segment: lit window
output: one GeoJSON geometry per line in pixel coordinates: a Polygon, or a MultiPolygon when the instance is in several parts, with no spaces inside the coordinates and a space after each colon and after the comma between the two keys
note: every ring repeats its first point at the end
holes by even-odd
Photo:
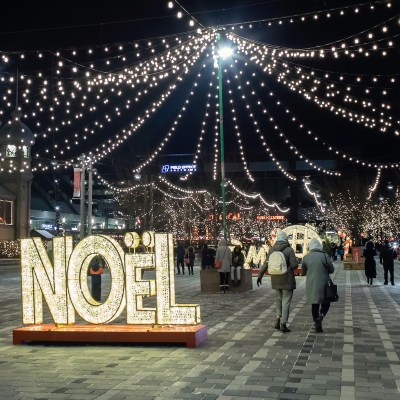
{"type": "Polygon", "coordinates": [[[25,158],[30,158],[30,150],[29,146],[22,146],[23,156],[25,158]]]}
{"type": "Polygon", "coordinates": [[[13,202],[11,201],[4,200],[0,200],[0,224],[11,225],[13,224],[12,213],[13,202]]]}
{"type": "Polygon", "coordinates": [[[17,156],[17,147],[16,145],[12,145],[8,144],[6,148],[6,158],[13,158],[17,156]]]}

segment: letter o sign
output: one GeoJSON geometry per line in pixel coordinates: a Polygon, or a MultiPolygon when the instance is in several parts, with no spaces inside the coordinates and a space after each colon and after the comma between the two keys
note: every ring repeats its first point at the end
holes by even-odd
{"type": "Polygon", "coordinates": [[[69,294],[72,303],[77,313],[85,320],[90,323],[97,324],[106,323],[110,322],[119,316],[126,306],[125,281],[124,258],[124,252],[120,245],[113,239],[107,236],[98,235],[88,237],[79,242],[73,251],[70,258],[67,277],[69,294]],[[91,259],[97,255],[101,256],[107,263],[111,274],[111,286],[109,295],[107,299],[104,303],[99,303],[92,298],[88,285],[87,278],[87,272],[91,259]]]}

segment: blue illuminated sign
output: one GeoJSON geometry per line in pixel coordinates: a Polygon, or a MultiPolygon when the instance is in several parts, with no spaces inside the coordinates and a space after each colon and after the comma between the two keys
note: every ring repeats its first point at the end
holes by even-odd
{"type": "Polygon", "coordinates": [[[167,164],[162,166],[161,171],[163,173],[181,173],[196,172],[197,170],[197,165],[186,164],[182,165],[171,165],[167,164]]]}

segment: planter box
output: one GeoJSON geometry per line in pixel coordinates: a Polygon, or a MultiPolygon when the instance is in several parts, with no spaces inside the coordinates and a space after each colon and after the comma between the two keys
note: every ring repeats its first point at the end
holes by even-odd
{"type": "Polygon", "coordinates": [[[364,262],[355,262],[349,261],[351,262],[344,262],[344,269],[347,270],[365,270],[364,262]]]}
{"type": "MultiPolygon", "coordinates": [[[[200,271],[200,277],[201,293],[220,293],[220,279],[219,272],[215,269],[205,269],[200,271]]],[[[253,289],[252,280],[252,270],[248,269],[242,269],[241,274],[240,285],[236,287],[230,279],[229,284],[229,291],[234,292],[245,292],[253,289]]]]}

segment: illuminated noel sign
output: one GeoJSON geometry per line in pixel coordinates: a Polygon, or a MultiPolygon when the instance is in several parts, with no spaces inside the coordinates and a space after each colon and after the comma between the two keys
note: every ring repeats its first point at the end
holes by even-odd
{"type": "Polygon", "coordinates": [[[175,298],[173,235],[150,232],[145,232],[141,239],[135,231],[125,234],[124,242],[128,249],[136,249],[141,242],[147,249],[146,253],[129,254],[125,253],[119,243],[110,237],[103,235],[90,236],[82,240],[73,248],[73,237],[63,237],[53,238],[53,248],[54,256],[51,262],[40,238],[21,239],[21,260],[23,324],[43,324],[43,298],[56,324],[75,324],[75,313],[88,322],[94,324],[108,323],[116,319],[126,309],[126,324],[148,324],[191,325],[200,323],[200,306],[191,304],[176,305],[175,298]],[[87,278],[90,261],[97,255],[104,259],[110,271],[111,277],[111,287],[106,302],[100,303],[93,299],[88,286],[87,278]],[[143,304],[143,298],[156,295],[156,307],[146,308],[143,304]],[[143,280],[144,271],[155,271],[155,279],[143,280]]]}
{"type": "Polygon", "coordinates": [[[177,165],[168,165],[168,164],[162,166],[161,171],[163,173],[183,173],[196,172],[197,170],[197,165],[193,164],[177,165]]]}

